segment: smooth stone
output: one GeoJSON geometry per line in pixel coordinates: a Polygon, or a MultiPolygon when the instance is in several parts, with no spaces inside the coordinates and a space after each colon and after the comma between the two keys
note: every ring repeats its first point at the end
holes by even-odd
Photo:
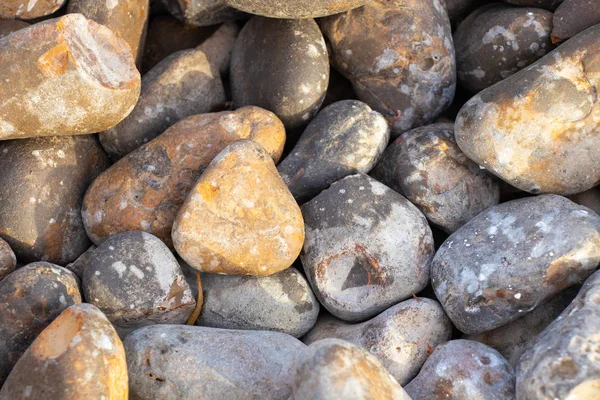
{"type": "Polygon", "coordinates": [[[3,0],[0,4],[0,18],[13,19],[33,19],[49,15],[53,13],[63,6],[67,0],[38,0],[34,1],[28,0],[3,0]]]}
{"type": "Polygon", "coordinates": [[[30,26],[30,24],[26,22],[18,20],[6,19],[0,19],[0,38],[8,35],[12,33],[30,26]]]}
{"type": "Polygon", "coordinates": [[[550,10],[554,10],[565,0],[503,0],[504,2],[515,5],[519,6],[528,7],[538,7],[550,10]]]}
{"type": "Polygon", "coordinates": [[[322,110],[310,123],[291,152],[278,166],[278,170],[294,197],[301,203],[309,200],[338,180],[357,172],[367,173],[372,169],[383,152],[389,140],[390,131],[387,123],[383,116],[360,101],[347,100],[332,104],[322,110]]]}
{"type": "Polygon", "coordinates": [[[407,300],[391,307],[370,320],[357,324],[350,324],[329,315],[321,316],[314,327],[302,340],[305,344],[310,344],[318,340],[329,338],[336,338],[350,342],[375,356],[400,384],[404,385],[416,376],[429,355],[432,349],[451,338],[452,326],[439,303],[426,297],[407,300]]]}
{"type": "Polygon", "coordinates": [[[62,312],[68,307],[74,304],[81,303],[82,299],[76,276],[68,270],[59,266],[45,262],[36,262],[17,269],[0,282],[0,385],[2,385],[14,366],[37,336],[62,312]]]}
{"type": "Polygon", "coordinates": [[[0,280],[4,279],[8,275],[16,269],[17,263],[16,255],[15,254],[8,243],[0,238],[0,280]]]}
{"type": "Polygon", "coordinates": [[[271,157],[263,147],[251,140],[243,139],[229,145],[215,157],[190,192],[174,222],[172,235],[174,246],[178,253],[190,266],[202,272],[219,273],[229,275],[269,276],[290,267],[301,251],[304,240],[304,223],[300,209],[278,173],[271,157]]]}
{"type": "Polygon", "coordinates": [[[194,309],[196,304],[181,268],[167,246],[154,236],[145,232],[131,231],[112,236],[92,252],[83,271],[82,285],[85,298],[88,302],[98,307],[113,324],[122,337],[126,336],[130,331],[143,326],[154,324],[164,324],[185,323],[194,309]]]}
{"type": "Polygon", "coordinates": [[[566,40],[591,27],[600,23],[600,9],[597,0],[565,0],[556,10],[553,15],[552,38],[553,42],[560,42],[566,40]]]}
{"type": "Polygon", "coordinates": [[[475,399],[482,400],[508,400],[515,399],[515,377],[513,367],[496,350],[477,342],[465,340],[452,340],[437,347],[426,361],[418,376],[404,388],[413,400],[475,399]]]}
{"type": "Polygon", "coordinates": [[[230,76],[233,102],[235,107],[255,105],[274,112],[282,121],[288,130],[296,130],[306,125],[319,109],[324,99],[329,79],[329,60],[325,41],[315,21],[311,19],[301,20],[287,20],[253,17],[244,27],[237,38],[232,54],[230,76]]]}
{"type": "Polygon", "coordinates": [[[90,257],[93,252],[98,246],[91,245],[88,249],[73,262],[66,265],[65,268],[72,272],[81,280],[83,276],[83,272],[86,266],[88,265],[90,257]]]}
{"type": "Polygon", "coordinates": [[[0,400],[28,399],[97,399],[128,400],[128,378],[124,347],[113,327],[100,310],[89,304],[78,304],[71,306],[64,311],[47,327],[39,335],[19,360],[0,391],[0,400]]]}
{"type": "Polygon", "coordinates": [[[361,6],[369,2],[371,0],[320,0],[318,1],[310,0],[224,0],[227,4],[237,9],[250,13],[272,18],[293,19],[317,18],[335,14],[342,13],[361,6]]]}
{"type": "Polygon", "coordinates": [[[244,13],[228,6],[226,0],[161,0],[169,12],[181,21],[187,24],[201,27],[215,25],[223,22],[241,19],[244,17],[244,13]]]}
{"type": "Polygon", "coordinates": [[[329,400],[343,399],[348,400],[410,400],[410,398],[402,388],[373,355],[350,343],[339,339],[324,339],[311,344],[300,356],[294,373],[293,395],[289,399],[298,400],[310,399],[329,400]]]}
{"type": "Polygon", "coordinates": [[[239,25],[235,22],[226,22],[219,27],[213,34],[197,47],[197,49],[203,51],[214,70],[218,70],[222,77],[228,76],[230,67],[233,48],[240,31],[239,25]]]}
{"type": "Polygon", "coordinates": [[[358,174],[349,176],[337,182],[302,207],[305,222],[306,238],[303,251],[300,257],[309,282],[321,304],[335,316],[347,321],[362,321],[373,316],[420,291],[429,283],[429,268],[434,251],[432,233],[423,214],[405,198],[367,175],[358,174]]]}
{"type": "Polygon", "coordinates": [[[259,399],[288,400],[292,392],[293,370],[296,358],[306,347],[299,341],[291,336],[277,332],[228,330],[203,327],[175,325],[156,325],[138,329],[124,340],[128,364],[130,395],[132,400],[143,400],[151,398],[158,398],[166,400],[209,399],[259,399]]]}
{"type": "Polygon", "coordinates": [[[592,210],[598,214],[600,214],[600,187],[597,186],[584,192],[578,193],[574,195],[567,197],[572,201],[580,205],[582,205],[592,210]]]}
{"type": "Polygon", "coordinates": [[[456,86],[455,55],[450,24],[444,2],[439,0],[373,0],[360,8],[320,20],[320,26],[331,45],[333,66],[352,82],[358,98],[389,119],[393,138],[410,129],[431,123],[452,103],[456,86]]]}
{"type": "Polygon", "coordinates": [[[6,141],[0,141],[0,209],[0,236],[11,246],[21,264],[41,260],[63,265],[72,262],[84,252],[91,244],[86,234],[81,214],[81,206],[86,189],[95,178],[109,166],[109,159],[94,135],[37,138],[6,141]]]}
{"type": "Polygon", "coordinates": [[[468,334],[488,331],[506,324],[531,311],[543,302],[566,288],[582,281],[594,272],[600,261],[600,216],[588,209],[558,195],[543,195],[506,202],[484,211],[450,236],[438,250],[431,265],[432,285],[446,312],[456,327],[468,334]]]}
{"type": "Polygon", "coordinates": [[[414,129],[403,134],[387,148],[371,175],[404,196],[421,210],[429,221],[449,233],[455,231],[485,209],[498,204],[500,197],[500,185],[491,175],[465,156],[457,145],[454,136],[454,126],[444,122],[414,129]]]}

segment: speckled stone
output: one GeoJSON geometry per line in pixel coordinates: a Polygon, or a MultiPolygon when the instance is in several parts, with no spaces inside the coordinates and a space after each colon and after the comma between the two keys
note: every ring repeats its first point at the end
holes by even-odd
{"type": "Polygon", "coordinates": [[[380,161],[372,173],[375,178],[401,194],[418,207],[433,224],[450,233],[455,231],[486,208],[498,204],[500,196],[500,185],[491,175],[465,156],[456,144],[453,124],[439,123],[414,129],[403,134],[387,148],[380,161]]]}
{"type": "Polygon", "coordinates": [[[474,161],[516,188],[532,193],[551,193],[567,195],[584,191],[600,183],[600,104],[597,100],[597,92],[600,88],[598,55],[600,51],[600,24],[580,34],[533,64],[471,98],[461,109],[456,119],[455,130],[457,143],[463,152],[474,161]]]}
{"type": "Polygon", "coordinates": [[[333,66],[352,82],[358,98],[386,116],[390,122],[394,139],[405,131],[432,122],[450,105],[454,97],[456,82],[454,47],[452,39],[451,28],[444,2],[439,0],[372,0],[364,6],[348,12],[324,18],[319,22],[324,34],[331,43],[333,66]]]}
{"type": "Polygon", "coordinates": [[[91,135],[36,138],[19,140],[0,141],[0,236],[9,243],[21,263],[43,260],[63,265],[73,261],[87,249],[91,243],[85,232],[81,215],[81,207],[85,191],[91,182],[104,170],[109,166],[109,160],[95,136],[91,135]]]}
{"type": "Polygon", "coordinates": [[[434,253],[432,233],[423,214],[405,198],[367,175],[357,173],[335,183],[312,200],[302,206],[306,229],[306,239],[301,260],[309,282],[321,304],[336,317],[349,321],[360,321],[374,316],[392,305],[417,293],[425,287],[429,280],[429,266],[434,253]]]}
{"type": "Polygon", "coordinates": [[[433,300],[425,298],[418,298],[404,301],[390,308],[368,321],[357,324],[350,324],[329,315],[321,316],[312,330],[302,339],[304,343],[309,344],[325,338],[335,338],[342,339],[362,348],[375,356],[400,384],[404,385],[416,376],[433,348],[451,338],[452,326],[439,303],[433,300]]]}
{"type": "Polygon", "coordinates": [[[316,113],[323,102],[329,81],[329,61],[325,41],[315,21],[311,19],[296,20],[269,19],[261,17],[253,17],[242,29],[235,44],[232,55],[230,75],[233,102],[235,107],[255,105],[274,112],[282,121],[288,130],[294,130],[306,125],[316,113]]]}
{"type": "Polygon", "coordinates": [[[63,310],[74,304],[81,303],[82,299],[76,276],[66,269],[56,265],[44,262],[36,262],[20,268],[9,275],[0,282],[0,386],[4,382],[15,364],[34,340],[63,310]]]}
{"type": "Polygon", "coordinates": [[[156,324],[185,323],[196,304],[179,264],[166,245],[153,235],[138,231],[131,231],[112,236],[92,252],[83,271],[82,287],[86,301],[98,307],[116,327],[120,335],[124,336],[132,330],[145,325],[156,324]]]}
{"type": "Polygon", "coordinates": [[[226,0],[161,0],[169,11],[173,15],[183,22],[190,25],[197,26],[210,26],[224,22],[243,18],[244,14],[238,10],[228,6],[226,0]]]}
{"type": "Polygon", "coordinates": [[[172,235],[174,246],[180,256],[191,266],[199,271],[232,275],[268,276],[290,267],[300,253],[304,239],[304,224],[301,212],[296,202],[279,175],[271,157],[259,144],[246,138],[230,144],[212,161],[189,194],[174,222],[172,235]]]}
{"type": "Polygon", "coordinates": [[[240,10],[250,13],[272,18],[294,19],[315,18],[341,13],[362,6],[371,0],[318,0],[320,1],[309,0],[223,0],[228,4],[240,10]]]}
{"type": "Polygon", "coordinates": [[[4,279],[7,275],[14,271],[16,267],[17,263],[16,255],[15,254],[8,243],[0,238],[0,280],[4,279]]]}
{"type": "Polygon", "coordinates": [[[227,330],[214,328],[172,325],[156,325],[136,330],[124,340],[128,366],[130,395],[132,400],[143,400],[151,398],[158,398],[167,400],[218,399],[276,399],[287,400],[292,393],[293,369],[296,358],[306,347],[299,341],[291,336],[276,332],[227,330]]]}
{"type": "Polygon", "coordinates": [[[371,170],[383,152],[389,140],[389,127],[382,115],[360,101],[348,100],[331,104],[320,112],[310,123],[291,152],[278,166],[278,170],[294,197],[301,203],[309,200],[341,178],[358,172],[367,173],[371,170]]]}
{"type": "Polygon", "coordinates": [[[513,367],[496,350],[477,342],[465,340],[453,340],[438,346],[432,353],[425,363],[418,376],[405,387],[406,391],[413,400],[475,399],[482,400],[510,400],[515,399],[515,379],[513,367]]]}
{"type": "Polygon", "coordinates": [[[595,272],[585,283],[572,303],[541,333],[529,344],[520,359],[517,369],[517,395],[519,399],[525,400],[545,398],[556,398],[573,400],[596,399],[600,397],[600,365],[598,358],[600,347],[600,339],[598,335],[600,328],[600,272],[595,272]]]}
{"type": "Polygon", "coordinates": [[[583,280],[593,273],[600,261],[600,216],[588,209],[558,195],[542,195],[507,202],[484,211],[449,237],[439,249],[434,258],[431,268],[432,285],[446,312],[456,327],[466,333],[481,333],[508,323],[523,315],[557,293],[583,280]]]}
{"type": "Polygon", "coordinates": [[[0,391],[0,400],[28,399],[95,399],[128,400],[128,384],[127,367],[123,345],[109,321],[97,308],[89,304],[77,304],[71,306],[64,311],[47,327],[39,335],[19,360],[0,391]]]}
{"type": "Polygon", "coordinates": [[[52,14],[65,4],[66,0],[3,0],[0,4],[0,18],[13,19],[32,19],[52,14]]]}
{"type": "Polygon", "coordinates": [[[348,400],[410,400],[410,398],[398,383],[380,363],[375,357],[358,347],[348,342],[337,339],[323,339],[312,344],[300,355],[294,374],[293,395],[289,399],[298,400],[308,399],[331,400],[343,399],[348,400]]]}

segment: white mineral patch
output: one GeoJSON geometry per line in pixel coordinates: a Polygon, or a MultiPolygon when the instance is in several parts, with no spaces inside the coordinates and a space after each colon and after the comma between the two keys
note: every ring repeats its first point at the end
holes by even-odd
{"type": "Polygon", "coordinates": [[[118,273],[120,279],[121,277],[122,279],[123,275],[127,269],[127,267],[123,262],[119,261],[115,262],[110,266],[118,273]]]}
{"type": "Polygon", "coordinates": [[[385,49],[382,54],[378,57],[376,59],[375,72],[377,73],[386,68],[394,64],[398,60],[400,56],[395,50],[389,49],[385,49]]]}

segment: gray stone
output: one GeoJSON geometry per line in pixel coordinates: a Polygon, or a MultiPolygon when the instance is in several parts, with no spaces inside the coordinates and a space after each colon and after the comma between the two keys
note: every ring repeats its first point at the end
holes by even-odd
{"type": "Polygon", "coordinates": [[[243,18],[245,14],[228,6],[226,0],[161,0],[170,13],[183,22],[190,25],[203,27],[243,18]]]}
{"type": "Polygon", "coordinates": [[[4,278],[9,274],[14,271],[17,265],[17,260],[15,254],[8,243],[0,238],[0,281],[4,278]]]}
{"type": "Polygon", "coordinates": [[[272,18],[297,19],[312,18],[316,18],[348,11],[361,6],[369,2],[371,0],[320,0],[318,1],[310,0],[223,0],[228,4],[238,9],[250,13],[272,18]]]}

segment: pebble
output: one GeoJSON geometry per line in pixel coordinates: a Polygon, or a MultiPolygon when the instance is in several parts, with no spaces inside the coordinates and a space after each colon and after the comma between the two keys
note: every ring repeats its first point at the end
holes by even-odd
{"type": "Polygon", "coordinates": [[[8,275],[16,269],[17,263],[16,255],[15,254],[8,243],[0,238],[0,280],[4,279],[8,275]]]}
{"type": "Polygon", "coordinates": [[[425,363],[418,376],[404,388],[413,400],[473,399],[484,400],[506,400],[515,399],[515,377],[513,367],[496,350],[477,342],[466,340],[452,340],[436,347],[425,363]]]}
{"type": "Polygon", "coordinates": [[[82,279],[83,291],[86,301],[98,307],[113,324],[122,337],[138,327],[153,324],[185,323],[194,309],[196,304],[181,268],[167,246],[154,236],[145,232],[131,231],[112,236],[91,253],[83,270],[82,279]]]}
{"type": "MultiPolygon", "coordinates": [[[[82,299],[76,276],[68,270],[59,266],[45,262],[36,262],[17,269],[0,282],[0,348],[0,386],[4,383],[13,367],[37,336],[62,312],[71,305],[81,303],[82,299]]],[[[4,391],[0,393],[0,399],[3,395],[4,391]]]]}
{"type": "Polygon", "coordinates": [[[563,197],[555,195],[542,195],[507,202],[484,211],[449,237],[438,250],[431,265],[432,285],[446,312],[456,327],[466,333],[480,333],[502,326],[531,311],[544,301],[570,286],[582,281],[594,272],[600,261],[600,217],[587,208],[578,205],[563,197]]]}
{"type": "Polygon", "coordinates": [[[328,85],[330,69],[325,41],[315,21],[311,19],[297,20],[271,19],[260,17],[253,17],[242,29],[236,41],[232,54],[230,76],[233,103],[235,107],[255,105],[273,112],[280,118],[288,130],[296,130],[305,126],[316,113],[323,102],[328,85]]]}
{"type": "Polygon", "coordinates": [[[371,175],[404,196],[421,210],[430,222],[451,234],[482,211],[498,203],[500,196],[500,185],[492,176],[464,155],[456,143],[454,135],[454,125],[447,123],[439,123],[414,129],[403,134],[387,148],[371,175]]]}
{"type": "Polygon", "coordinates": [[[363,101],[375,110],[385,115],[390,121],[393,139],[408,130],[432,122],[449,106],[453,99],[456,85],[455,58],[450,24],[444,2],[437,0],[372,0],[363,7],[322,19],[320,25],[332,48],[332,65],[352,82],[359,100],[363,101]]]}
{"type": "Polygon", "coordinates": [[[227,4],[240,10],[250,13],[272,18],[293,19],[317,18],[329,15],[345,12],[363,5],[371,0],[321,0],[317,2],[309,0],[224,0],[227,4]]]}
{"type": "Polygon", "coordinates": [[[323,339],[312,344],[300,355],[294,374],[293,395],[289,399],[298,400],[308,399],[331,400],[341,399],[350,400],[407,400],[411,399],[397,382],[373,355],[346,341],[337,339],[323,339]]]}
{"type": "Polygon", "coordinates": [[[174,246],[180,256],[191,266],[198,271],[231,275],[268,276],[288,268],[299,255],[304,241],[304,223],[300,209],[278,173],[271,157],[263,147],[251,140],[243,139],[229,145],[215,157],[189,193],[174,222],[172,235],[174,246]]]}
{"type": "Polygon", "coordinates": [[[30,24],[26,22],[18,20],[4,19],[0,19],[0,39],[3,37],[8,35],[12,33],[30,26],[30,24]]]}
{"type": "Polygon", "coordinates": [[[128,378],[124,347],[113,327],[100,310],[89,304],[76,304],[67,308],[48,326],[39,335],[19,360],[0,391],[0,400],[26,399],[73,399],[78,398],[124,400],[128,399],[128,378]]]}
{"type": "Polygon", "coordinates": [[[429,282],[429,268],[434,251],[432,233],[423,214],[405,198],[367,175],[357,173],[335,183],[312,200],[302,206],[306,229],[306,238],[303,251],[300,257],[309,282],[321,304],[335,316],[347,321],[361,321],[371,317],[422,290],[429,282]]]}
{"type": "Polygon", "coordinates": [[[519,6],[528,7],[538,7],[550,10],[554,10],[565,0],[503,0],[504,2],[515,5],[519,6]]]}
{"type": "Polygon", "coordinates": [[[455,128],[457,144],[469,158],[518,189],[532,193],[551,193],[567,195],[584,191],[600,183],[600,154],[599,137],[596,133],[600,127],[600,103],[596,99],[598,84],[597,75],[600,71],[597,55],[600,51],[600,24],[572,39],[535,63],[471,98],[461,109],[456,120],[455,128]]]}
{"type": "Polygon", "coordinates": [[[321,316],[312,330],[302,338],[304,343],[309,344],[325,338],[335,338],[345,340],[363,349],[376,357],[379,361],[401,385],[405,385],[416,376],[429,355],[432,349],[450,339],[452,331],[452,326],[439,303],[427,298],[417,298],[404,301],[391,307],[375,317],[365,322],[356,324],[349,324],[330,315],[321,316]]]}
{"type": "Polygon", "coordinates": [[[219,27],[214,33],[201,44],[197,46],[197,49],[202,51],[206,56],[214,71],[217,69],[222,77],[228,76],[229,72],[233,48],[240,31],[240,28],[238,24],[234,22],[226,22],[219,27]]]}
{"type": "Polygon", "coordinates": [[[31,0],[3,0],[0,4],[0,19],[26,19],[26,20],[38,18],[52,14],[65,4],[67,0],[37,0],[32,2],[31,0]]]}
{"type": "Polygon", "coordinates": [[[169,12],[183,22],[190,25],[203,27],[218,24],[226,21],[230,21],[240,19],[244,17],[243,13],[227,5],[227,0],[162,0],[169,12]]]}
{"type": "Polygon", "coordinates": [[[307,347],[291,336],[279,332],[229,330],[203,327],[172,325],[155,325],[136,330],[124,340],[124,344],[126,352],[129,377],[129,388],[132,399],[142,399],[157,398],[168,400],[207,399],[261,399],[288,400],[291,394],[294,375],[293,370],[296,358],[307,347]]]}
{"type": "Polygon", "coordinates": [[[389,140],[390,131],[387,123],[381,114],[372,110],[367,104],[353,100],[347,100],[334,103],[320,111],[310,123],[291,152],[278,167],[279,172],[298,202],[303,203],[309,200],[341,178],[358,172],[367,173],[372,169],[383,152],[389,140]]]}
{"type": "Polygon", "coordinates": [[[553,15],[553,20],[552,39],[555,43],[564,41],[593,26],[600,23],[600,9],[597,0],[564,0],[556,10],[553,15]]]}
{"type": "MultiPolygon", "coordinates": [[[[109,166],[109,160],[95,135],[34,138],[19,140],[0,141],[0,221],[0,236],[11,246],[21,264],[41,260],[64,265],[75,260],[90,246],[91,242],[86,235],[81,214],[81,206],[86,189],[95,178],[109,166]]],[[[95,217],[101,217],[101,213],[95,217]]]]}

